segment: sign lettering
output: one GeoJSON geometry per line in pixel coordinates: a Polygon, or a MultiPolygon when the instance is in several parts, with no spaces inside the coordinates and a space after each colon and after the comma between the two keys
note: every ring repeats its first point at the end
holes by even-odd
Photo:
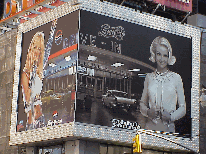
{"type": "Polygon", "coordinates": [[[119,41],[123,40],[124,35],[125,37],[125,32],[123,27],[121,26],[114,27],[110,27],[110,25],[106,24],[105,24],[101,26],[101,31],[98,32],[98,35],[101,36],[105,37],[106,38],[114,37],[115,38],[119,41]]]}

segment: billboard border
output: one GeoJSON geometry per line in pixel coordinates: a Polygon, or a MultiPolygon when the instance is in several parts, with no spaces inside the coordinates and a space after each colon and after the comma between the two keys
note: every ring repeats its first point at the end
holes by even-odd
{"type": "MultiPolygon", "coordinates": [[[[107,2],[102,2],[94,0],[79,0],[84,3],[80,7],[80,9],[91,12],[110,17],[139,25],[162,31],[176,35],[192,39],[192,77],[191,100],[191,117],[192,121],[191,132],[191,138],[185,138],[181,137],[176,138],[175,137],[173,141],[181,145],[197,152],[199,151],[199,96],[200,74],[200,47],[201,33],[202,29],[197,27],[186,24],[183,25],[179,22],[174,22],[170,19],[168,19],[158,16],[147,13],[140,13],[140,11],[136,11],[133,9],[107,2]]],[[[142,139],[142,143],[146,145],[156,145],[160,147],[168,141],[161,143],[156,143],[156,139],[152,140],[151,141],[152,135],[143,135],[142,139]]],[[[168,138],[168,135],[162,135],[163,139],[164,137],[168,138]]],[[[177,149],[171,145],[167,147],[177,149]]],[[[112,137],[111,140],[115,140],[112,137]]]]}
{"type": "Polygon", "coordinates": [[[38,27],[48,23],[58,18],[62,17],[75,11],[79,10],[79,6],[75,5],[73,7],[73,4],[77,2],[73,1],[70,1],[49,11],[29,20],[29,21],[23,23],[18,26],[16,50],[15,60],[14,79],[13,89],[12,108],[11,118],[10,133],[10,138],[9,145],[16,145],[21,144],[30,143],[38,141],[48,140],[58,138],[62,138],[70,136],[73,136],[73,130],[74,122],[67,123],[58,125],[41,128],[26,131],[18,132],[16,131],[17,119],[17,112],[18,88],[20,75],[19,74],[21,62],[20,61],[22,51],[21,47],[22,41],[22,34],[30,31],[38,27]]]}
{"type": "MultiPolygon", "coordinates": [[[[100,133],[105,133],[105,138],[102,140],[120,141],[118,142],[132,143],[132,138],[135,136],[136,132],[132,131],[133,133],[130,134],[126,133],[123,138],[122,135],[117,133],[112,133],[114,129],[123,132],[129,132],[129,130],[109,128],[103,127],[105,126],[100,126],[75,122],[68,123],[55,126],[20,132],[16,132],[17,112],[16,113],[17,107],[18,91],[19,77],[21,50],[22,34],[34,29],[51,21],[78,10],[83,10],[114,18],[117,19],[136,24],[176,35],[192,39],[192,78],[191,101],[191,117],[192,119],[191,138],[186,138],[169,136],[175,143],[168,142],[147,134],[142,131],[142,141],[143,145],[153,146],[160,147],[163,145],[167,145],[167,148],[178,149],[182,150],[186,149],[176,144],[180,144],[189,149],[199,152],[199,102],[200,68],[200,49],[201,29],[187,24],[182,25],[181,23],[177,22],[173,22],[169,19],[147,13],[141,13],[132,9],[126,7],[111,3],[107,2],[102,2],[94,0],[79,0],[80,5],[73,5],[72,6],[73,2],[68,2],[56,8],[34,18],[33,18],[26,22],[19,25],[18,30],[16,50],[15,69],[14,76],[13,95],[12,104],[11,125],[10,134],[11,136],[9,144],[14,145],[39,141],[70,136],[77,136],[93,138],[99,139],[100,135],[95,132],[100,131],[100,133]],[[55,136],[54,131],[58,127],[60,131],[55,136]],[[62,134],[61,129],[64,133],[66,130],[66,134],[62,134]],[[96,131],[89,131],[93,129],[96,131]],[[86,127],[86,131],[84,131],[86,127]]],[[[162,134],[158,134],[164,138],[168,138],[168,135],[162,134]]]]}

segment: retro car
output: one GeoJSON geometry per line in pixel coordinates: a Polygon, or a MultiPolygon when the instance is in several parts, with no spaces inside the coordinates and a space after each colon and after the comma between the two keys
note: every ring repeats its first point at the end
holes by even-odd
{"type": "Polygon", "coordinates": [[[122,91],[114,90],[107,90],[106,94],[104,95],[102,95],[102,104],[107,107],[113,108],[120,107],[126,109],[126,110],[135,109],[137,108],[137,103],[136,99],[131,99],[129,98],[127,93],[122,91]]]}

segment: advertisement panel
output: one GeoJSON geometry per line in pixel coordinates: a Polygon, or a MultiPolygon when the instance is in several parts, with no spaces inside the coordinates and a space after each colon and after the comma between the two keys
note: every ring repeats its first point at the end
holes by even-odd
{"type": "Polygon", "coordinates": [[[185,134],[191,134],[191,99],[192,65],[192,40],[184,37],[146,27],[97,14],[85,11],[81,11],[81,18],[79,48],[77,74],[77,107],[75,117],[75,121],[80,122],[98,125],[131,129],[137,129],[139,128],[152,130],[185,134]]]}
{"type": "Polygon", "coordinates": [[[166,5],[165,6],[173,8],[179,10],[187,12],[192,12],[192,0],[153,0],[153,2],[158,3],[162,5],[166,5]]]}
{"type": "Polygon", "coordinates": [[[23,34],[22,43],[21,65],[19,75],[20,73],[19,88],[17,118],[17,124],[16,131],[23,131],[66,123],[74,121],[74,109],[75,95],[76,73],[77,48],[78,38],[78,11],[62,17],[23,34]]]}
{"type": "Polygon", "coordinates": [[[205,124],[206,116],[205,118],[206,108],[206,72],[205,74],[206,68],[206,33],[204,32],[202,32],[201,44],[200,57],[200,120],[200,128],[199,126],[200,134],[200,153],[204,153],[205,148],[204,144],[206,141],[205,137],[204,136],[204,132],[206,128],[205,124]]]}

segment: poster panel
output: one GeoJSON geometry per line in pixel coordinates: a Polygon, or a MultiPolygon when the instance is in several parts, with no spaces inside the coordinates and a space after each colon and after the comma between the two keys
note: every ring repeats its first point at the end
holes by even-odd
{"type": "Polygon", "coordinates": [[[206,68],[206,33],[204,32],[202,32],[201,42],[200,59],[200,120],[200,125],[199,129],[200,133],[200,153],[204,153],[204,149],[205,149],[204,143],[206,143],[206,140],[204,136],[204,132],[206,128],[205,124],[206,116],[205,118],[206,110],[206,72],[205,74],[206,68]]]}
{"type": "Polygon", "coordinates": [[[79,42],[80,44],[78,57],[77,78],[77,108],[74,121],[98,125],[131,129],[137,129],[139,128],[152,130],[185,134],[191,134],[191,92],[192,70],[192,40],[184,37],[146,27],[93,13],[81,10],[80,38],[79,42]]]}
{"type": "Polygon", "coordinates": [[[200,89],[203,93],[204,94],[205,89],[206,91],[206,75],[205,71],[206,67],[205,68],[206,60],[206,47],[205,49],[206,41],[206,33],[204,32],[202,33],[201,44],[201,60],[200,65],[201,63],[200,68],[200,72],[201,70],[200,75],[200,82],[201,86],[200,84],[200,89]]]}
{"type": "Polygon", "coordinates": [[[20,75],[19,88],[17,126],[16,128],[17,132],[61,124],[74,121],[74,105],[75,99],[76,69],[77,52],[78,36],[77,38],[78,30],[78,13],[77,11],[55,20],[23,34],[22,45],[22,49],[20,75]]]}

